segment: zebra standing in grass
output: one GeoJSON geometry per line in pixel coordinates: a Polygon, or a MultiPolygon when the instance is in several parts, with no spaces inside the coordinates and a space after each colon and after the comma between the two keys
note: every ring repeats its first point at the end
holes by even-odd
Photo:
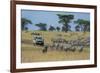
{"type": "Polygon", "coordinates": [[[80,52],[82,52],[84,47],[85,46],[81,45],[79,51],[80,52]]]}
{"type": "Polygon", "coordinates": [[[44,45],[44,48],[42,49],[42,53],[47,53],[48,49],[48,45],[44,45]]]}

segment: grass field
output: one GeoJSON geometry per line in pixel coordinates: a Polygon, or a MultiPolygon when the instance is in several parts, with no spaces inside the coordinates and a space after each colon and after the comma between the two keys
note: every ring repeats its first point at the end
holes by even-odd
{"type": "MultiPolygon", "coordinates": [[[[42,53],[42,51],[43,47],[39,46],[34,46],[32,43],[32,36],[31,34],[33,31],[27,31],[29,32],[22,31],[22,41],[25,41],[23,42],[22,42],[21,51],[21,55],[22,53],[21,58],[21,62],[27,63],[28,61],[28,63],[31,62],[36,62],[51,61],[63,61],[67,60],[65,61],[74,60],[86,60],[90,58],[90,51],[89,47],[85,48],[84,49],[82,52],[79,52],[78,49],[74,52],[70,51],[64,52],[66,51],[54,50],[50,50],[46,53],[42,53]]],[[[88,32],[84,32],[86,33],[80,32],[66,32],[68,33],[64,32],[59,32],[53,31],[55,32],[43,31],[34,31],[35,32],[40,33],[43,37],[45,41],[45,42],[51,44],[51,42],[52,44],[51,39],[55,37],[56,38],[58,34],[61,34],[64,39],[69,40],[73,40],[79,38],[84,38],[89,36],[91,34],[88,32]]]]}

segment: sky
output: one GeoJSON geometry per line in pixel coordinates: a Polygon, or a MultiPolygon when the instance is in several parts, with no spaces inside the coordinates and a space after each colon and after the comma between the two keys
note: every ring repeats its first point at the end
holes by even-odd
{"type": "Polygon", "coordinates": [[[56,15],[58,14],[62,14],[66,15],[70,14],[74,15],[74,19],[72,20],[71,21],[69,24],[71,26],[71,30],[74,31],[75,31],[75,26],[78,24],[74,24],[73,20],[74,21],[78,19],[83,19],[91,21],[90,20],[90,13],[76,12],[69,12],[65,11],[67,12],[61,11],[50,11],[36,10],[21,10],[21,18],[26,18],[32,21],[32,24],[29,24],[25,26],[28,27],[29,30],[37,30],[40,28],[34,25],[40,23],[46,23],[47,25],[47,30],[51,24],[52,26],[56,27],[59,26],[61,29],[62,26],[63,25],[58,22],[59,20],[58,16],[56,15]]]}

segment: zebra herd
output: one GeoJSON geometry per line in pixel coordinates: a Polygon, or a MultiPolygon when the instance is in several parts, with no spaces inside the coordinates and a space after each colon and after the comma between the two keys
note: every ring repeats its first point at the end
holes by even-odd
{"type": "MultiPolygon", "coordinates": [[[[45,43],[43,46],[42,52],[45,53],[46,53],[50,50],[54,50],[63,51],[67,51],[65,52],[70,51],[75,52],[77,49],[80,53],[81,52],[85,49],[83,48],[90,47],[90,37],[80,38],[79,36],[78,39],[71,40],[67,40],[62,38],[61,37],[63,35],[56,35],[58,36],[61,38],[52,39],[51,40],[52,43],[51,44],[49,43],[45,43]]],[[[42,34],[34,32],[30,34],[33,35],[38,36],[42,34]]]]}
{"type": "Polygon", "coordinates": [[[90,45],[90,38],[89,37],[84,39],[71,40],[59,39],[55,39],[51,40],[52,42],[52,44],[45,44],[43,49],[42,52],[45,53],[50,50],[54,50],[67,51],[65,52],[70,51],[75,52],[77,50],[80,52],[82,52],[85,47],[89,47],[90,45]],[[83,41],[82,42],[82,40],[83,40],[83,41]]]}

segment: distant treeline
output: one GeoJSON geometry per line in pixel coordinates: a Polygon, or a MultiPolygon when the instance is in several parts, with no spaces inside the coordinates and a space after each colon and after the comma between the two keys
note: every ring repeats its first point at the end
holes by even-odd
{"type": "MultiPolygon", "coordinates": [[[[90,31],[90,21],[83,19],[78,19],[75,21],[71,21],[74,19],[74,15],[69,15],[57,14],[58,18],[59,18],[58,23],[62,25],[62,27],[58,27],[60,26],[55,27],[51,25],[50,25],[48,29],[47,30],[47,25],[49,24],[43,23],[39,23],[34,25],[40,28],[39,29],[39,30],[46,31],[61,31],[65,32],[72,31],[71,29],[71,25],[68,23],[74,22],[72,23],[76,24],[75,29],[75,31],[81,31],[85,32],[86,31],[90,31]]],[[[21,29],[24,30],[28,30],[28,27],[25,27],[25,25],[30,24],[32,24],[32,21],[26,18],[21,18],[21,29]]]]}

